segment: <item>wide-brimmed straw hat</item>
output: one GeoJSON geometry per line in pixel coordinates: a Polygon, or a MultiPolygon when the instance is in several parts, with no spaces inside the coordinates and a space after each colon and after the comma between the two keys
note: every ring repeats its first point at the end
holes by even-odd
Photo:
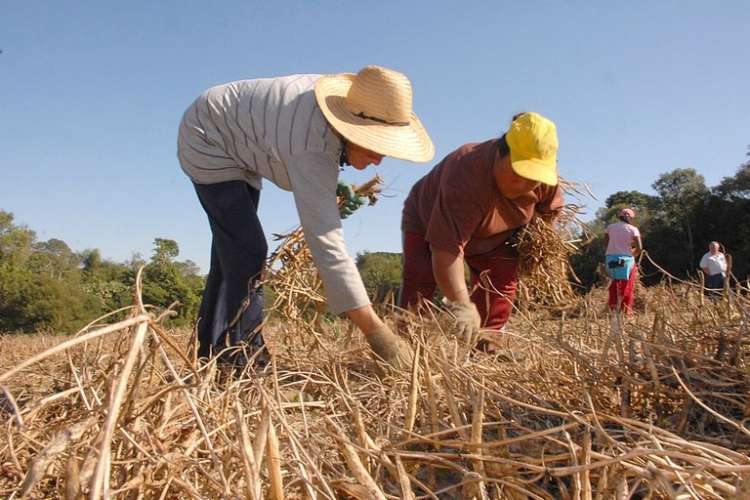
{"type": "Polygon", "coordinates": [[[367,66],[356,74],[345,73],[323,76],[315,84],[315,96],[323,114],[332,127],[347,140],[359,146],[386,156],[418,162],[425,162],[432,159],[435,151],[433,143],[421,122],[412,110],[412,89],[410,81],[404,74],[387,68],[376,66],[367,66]]]}

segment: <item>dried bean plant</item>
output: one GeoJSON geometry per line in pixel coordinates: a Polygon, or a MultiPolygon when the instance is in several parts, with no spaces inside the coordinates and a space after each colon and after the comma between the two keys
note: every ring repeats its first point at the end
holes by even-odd
{"type": "MultiPolygon", "coordinates": [[[[322,293],[322,281],[312,259],[312,255],[305,241],[302,228],[298,227],[289,233],[280,235],[274,235],[274,239],[281,242],[268,259],[265,284],[274,291],[274,299],[270,308],[286,320],[297,321],[314,321],[325,308],[326,300],[322,293]]],[[[381,178],[377,175],[369,181],[355,188],[354,191],[357,195],[368,199],[370,207],[375,204],[380,193],[381,178]]],[[[338,202],[339,206],[343,206],[344,200],[339,197],[338,202]]]]}
{"type": "MultiPolygon", "coordinates": [[[[577,301],[571,280],[579,281],[570,264],[570,257],[579,251],[579,245],[589,237],[586,225],[580,221],[579,217],[583,212],[583,207],[572,202],[564,206],[554,221],[546,220],[542,217],[536,215],[520,233],[517,240],[516,249],[519,255],[519,270],[518,303],[521,307],[544,307],[564,310],[572,308],[577,301]]],[[[565,194],[578,196],[591,195],[586,186],[561,179],[560,184],[565,194]]]]}
{"type": "MultiPolygon", "coordinates": [[[[74,336],[60,339],[6,335],[0,338],[0,421],[5,429],[0,440],[0,498],[204,498],[507,499],[750,498],[750,468],[748,314],[750,303],[744,291],[726,290],[724,296],[706,300],[698,283],[675,283],[639,290],[641,306],[626,320],[601,313],[607,298],[601,289],[576,299],[575,313],[555,319],[529,310],[515,316],[503,339],[508,349],[497,355],[466,351],[432,319],[415,320],[405,329],[416,353],[410,371],[394,371],[373,360],[362,338],[343,334],[342,322],[279,319],[264,328],[273,360],[263,371],[228,372],[212,361],[201,365],[187,355],[190,332],[164,328],[163,319],[169,314],[144,307],[139,288],[126,320],[114,323],[102,317],[74,336]]],[[[307,290],[295,299],[307,304],[307,290]]]]}

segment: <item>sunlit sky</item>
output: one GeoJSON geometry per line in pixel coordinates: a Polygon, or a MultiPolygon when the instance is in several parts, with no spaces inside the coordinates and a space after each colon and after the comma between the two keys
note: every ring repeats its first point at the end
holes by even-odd
{"type": "MultiPolygon", "coordinates": [[[[750,144],[749,42],[750,4],[742,1],[578,2],[442,2],[327,2],[173,1],[87,2],[73,1],[4,2],[0,18],[0,207],[15,214],[16,222],[36,230],[40,239],[63,238],[75,251],[98,247],[106,258],[122,262],[136,252],[149,257],[154,237],[169,238],[179,242],[181,260],[192,259],[207,273],[210,247],[209,223],[175,157],[177,127],[184,109],[207,87],[233,80],[303,73],[355,72],[366,64],[380,64],[406,73],[414,83],[415,109],[433,138],[438,153],[429,165],[388,159],[360,174],[347,167],[341,178],[357,184],[377,173],[386,181],[386,196],[374,207],[366,207],[344,222],[345,234],[351,255],[364,251],[400,251],[400,213],[407,190],[441,158],[463,143],[480,141],[500,134],[514,113],[533,109],[556,121],[560,140],[559,166],[562,176],[589,184],[599,200],[588,200],[589,218],[611,192],[626,190],[648,191],[659,173],[682,167],[695,167],[711,186],[735,172],[750,144]]],[[[260,216],[268,236],[295,228],[298,219],[292,196],[267,182],[261,196],[260,216]]]]}

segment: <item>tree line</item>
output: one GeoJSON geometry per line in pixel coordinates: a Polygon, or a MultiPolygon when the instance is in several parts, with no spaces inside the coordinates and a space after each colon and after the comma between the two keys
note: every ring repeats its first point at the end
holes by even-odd
{"type": "MultiPolygon", "coordinates": [[[[205,278],[196,264],[190,260],[178,261],[179,244],[171,239],[155,238],[149,260],[136,255],[126,262],[116,262],[103,258],[99,249],[88,249],[78,252],[72,250],[64,240],[54,238],[44,241],[40,240],[32,229],[15,223],[12,212],[0,210],[0,333],[15,332],[29,332],[72,333],[98,317],[133,304],[136,275],[139,268],[143,267],[142,292],[144,303],[163,309],[177,302],[176,315],[169,319],[170,325],[191,327],[197,319],[205,278]]],[[[376,252],[361,254],[356,258],[368,291],[374,299],[382,298],[400,284],[400,254],[376,252]]],[[[272,290],[266,289],[266,303],[273,303],[272,290]]]]}
{"type": "Polygon", "coordinates": [[[58,333],[71,333],[100,316],[132,304],[136,272],[143,265],[143,298],[145,303],[164,308],[176,301],[180,303],[175,316],[169,320],[176,326],[190,325],[197,315],[204,281],[196,264],[191,261],[176,261],[179,250],[177,242],[168,239],[156,238],[150,259],[146,261],[137,255],[127,262],[119,263],[104,259],[98,249],[90,249],[75,253],[63,240],[53,238],[41,242],[33,230],[16,224],[12,213],[0,209],[0,332],[25,332],[46,331],[58,333]]]}
{"type": "MultiPolygon", "coordinates": [[[[33,230],[14,223],[13,213],[0,210],[0,332],[31,332],[43,330],[69,334],[99,316],[132,304],[136,272],[143,265],[143,298],[145,303],[164,308],[177,301],[176,315],[169,321],[176,326],[191,326],[197,317],[204,280],[197,265],[189,260],[179,261],[179,244],[171,239],[155,238],[150,259],[135,256],[126,262],[115,262],[103,258],[97,248],[76,252],[60,239],[40,241],[33,230]]],[[[733,257],[735,276],[745,280],[750,272],[750,159],[738,167],[735,175],[724,178],[717,186],[707,187],[704,178],[693,169],[676,169],[659,175],[652,185],[655,195],[634,191],[620,191],[610,195],[589,225],[589,240],[572,259],[573,268],[581,283],[581,291],[587,290],[601,278],[599,268],[604,256],[604,230],[607,224],[616,221],[620,208],[631,207],[637,211],[636,223],[641,231],[645,248],[653,259],[671,274],[681,278],[696,276],[700,259],[710,241],[718,240],[733,257]]],[[[357,255],[357,264],[368,292],[375,301],[391,300],[401,281],[401,257],[399,253],[367,252],[357,255]]],[[[648,286],[664,276],[645,264],[642,271],[642,279],[648,286]]]]}
{"type": "MultiPolygon", "coordinates": [[[[694,278],[698,275],[699,262],[711,241],[718,241],[733,258],[733,273],[739,280],[746,280],[750,271],[750,159],[739,166],[735,175],[723,178],[717,186],[707,187],[704,177],[691,168],[676,169],[659,175],[652,185],[655,195],[634,191],[620,191],[610,195],[589,225],[591,240],[572,260],[574,270],[586,289],[600,279],[599,266],[604,258],[604,233],[607,224],[617,221],[617,214],[621,208],[630,207],[636,210],[634,224],[639,227],[645,248],[652,259],[672,275],[681,278],[694,278]]],[[[644,259],[640,278],[647,286],[662,280],[664,275],[644,259]]]]}

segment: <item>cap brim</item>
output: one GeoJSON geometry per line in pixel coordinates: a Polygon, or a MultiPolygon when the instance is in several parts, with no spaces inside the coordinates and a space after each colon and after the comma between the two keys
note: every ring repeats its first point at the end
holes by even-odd
{"type": "Polygon", "coordinates": [[[534,181],[540,182],[547,185],[555,186],[559,183],[556,162],[551,162],[539,159],[530,159],[524,160],[513,161],[511,165],[514,172],[521,177],[534,181]]]}
{"type": "Polygon", "coordinates": [[[316,100],[325,118],[333,128],[348,140],[362,147],[382,155],[417,162],[428,162],[434,157],[435,148],[423,125],[413,112],[407,125],[392,125],[381,123],[354,115],[346,106],[346,97],[355,75],[348,73],[323,76],[317,81],[315,87],[316,100]]]}

